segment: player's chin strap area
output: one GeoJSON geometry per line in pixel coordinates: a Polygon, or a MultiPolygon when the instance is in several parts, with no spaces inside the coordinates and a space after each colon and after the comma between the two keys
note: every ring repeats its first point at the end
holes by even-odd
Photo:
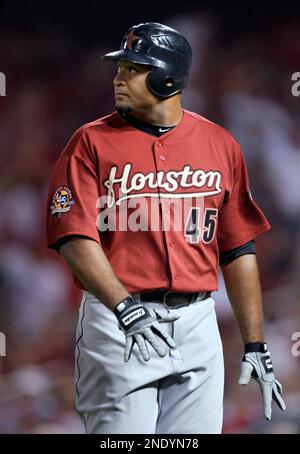
{"type": "Polygon", "coordinates": [[[175,292],[163,289],[158,289],[158,290],[146,292],[139,293],[135,293],[132,295],[135,300],[142,303],[147,302],[158,303],[162,303],[165,307],[172,308],[178,308],[192,304],[199,301],[204,300],[210,297],[211,293],[210,291],[190,292],[175,292]]]}

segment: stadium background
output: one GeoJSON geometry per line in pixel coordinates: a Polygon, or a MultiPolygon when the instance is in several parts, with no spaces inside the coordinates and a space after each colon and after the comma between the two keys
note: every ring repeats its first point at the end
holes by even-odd
{"type": "Polygon", "coordinates": [[[229,129],[241,143],[247,160],[253,196],[266,214],[272,225],[272,231],[256,241],[262,283],[266,324],[266,335],[278,379],[282,382],[288,410],[285,414],[274,408],[272,423],[266,423],[262,416],[262,404],[258,386],[254,383],[242,389],[237,383],[243,346],[220,278],[220,291],[215,295],[226,364],[226,379],[224,409],[224,433],[300,433],[300,417],[299,348],[294,344],[300,332],[300,195],[299,184],[300,162],[300,97],[292,97],[292,73],[300,71],[300,8],[270,8],[242,3],[239,8],[228,2],[187,2],[178,6],[173,2],[108,4],[92,1],[79,5],[47,3],[38,6],[31,2],[1,6],[0,23],[0,71],[6,75],[6,97],[0,97],[0,330],[6,337],[6,356],[0,357],[0,433],[83,433],[83,428],[73,408],[73,355],[76,323],[80,294],[74,287],[70,273],[59,257],[45,246],[45,201],[50,173],[59,154],[72,133],[80,126],[114,110],[112,82],[114,66],[100,61],[101,54],[118,47],[122,35],[131,25],[151,20],[164,23],[179,29],[191,42],[194,54],[190,84],[183,97],[183,107],[197,112],[229,129]]]}

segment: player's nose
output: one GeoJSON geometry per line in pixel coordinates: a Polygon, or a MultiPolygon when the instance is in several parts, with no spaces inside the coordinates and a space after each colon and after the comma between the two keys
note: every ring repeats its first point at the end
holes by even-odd
{"type": "Polygon", "coordinates": [[[126,83],[127,78],[127,74],[125,70],[119,69],[119,70],[114,78],[113,82],[114,86],[116,86],[125,85],[126,83]]]}
{"type": "Polygon", "coordinates": [[[121,85],[125,86],[125,85],[124,81],[119,79],[120,78],[115,77],[113,81],[113,85],[116,87],[123,86],[121,85]]]}

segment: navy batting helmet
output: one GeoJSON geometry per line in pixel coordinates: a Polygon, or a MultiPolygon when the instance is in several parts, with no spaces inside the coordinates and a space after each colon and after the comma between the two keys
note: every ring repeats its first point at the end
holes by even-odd
{"type": "Polygon", "coordinates": [[[151,69],[147,79],[147,85],[150,91],[155,95],[162,98],[167,98],[176,94],[186,87],[192,58],[192,52],[191,47],[187,40],[177,31],[160,23],[148,22],[131,27],[126,33],[121,43],[120,50],[106,54],[101,58],[111,60],[124,60],[139,64],[151,65],[151,69]]]}

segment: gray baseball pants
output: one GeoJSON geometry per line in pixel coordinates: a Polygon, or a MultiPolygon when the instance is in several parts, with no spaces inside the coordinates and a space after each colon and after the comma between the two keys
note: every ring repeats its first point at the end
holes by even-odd
{"type": "Polygon", "coordinates": [[[171,311],[179,314],[180,318],[174,322],[161,324],[175,340],[176,348],[170,349],[165,357],[160,357],[149,344],[150,360],[146,363],[141,357],[135,344],[129,362],[124,362],[125,335],[119,328],[115,315],[90,293],[84,292],[79,312],[75,360],[76,407],[83,420],[88,434],[203,434],[220,433],[222,428],[223,406],[224,371],[222,347],[214,307],[214,301],[211,297],[177,309],[167,308],[162,303],[145,303],[148,307],[152,307],[165,314],[171,311]]]}

